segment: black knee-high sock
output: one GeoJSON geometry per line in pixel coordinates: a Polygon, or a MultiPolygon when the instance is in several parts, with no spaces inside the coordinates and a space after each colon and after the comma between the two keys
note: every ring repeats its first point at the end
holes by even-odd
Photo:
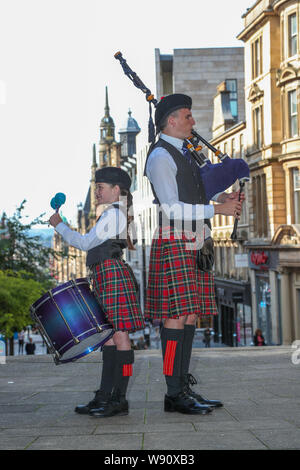
{"type": "Polygon", "coordinates": [[[134,355],[134,350],[116,350],[116,361],[114,379],[114,387],[113,394],[114,398],[120,399],[125,399],[126,394],[129,380],[132,375],[133,371],[134,355]]]}
{"type": "Polygon", "coordinates": [[[104,397],[108,398],[111,394],[113,388],[114,380],[114,372],[116,361],[116,346],[113,345],[109,346],[104,345],[102,351],[102,356],[103,362],[100,389],[104,397]]]}
{"type": "Polygon", "coordinates": [[[181,392],[181,372],[182,350],[183,345],[184,329],[172,329],[163,327],[161,331],[161,339],[163,358],[163,373],[165,376],[167,387],[167,394],[170,396],[174,396],[181,392]]]}
{"type": "Polygon", "coordinates": [[[183,344],[182,357],[181,372],[181,376],[184,377],[189,371],[190,362],[191,358],[193,341],[196,327],[193,325],[185,325],[184,328],[184,337],[183,344]]]}

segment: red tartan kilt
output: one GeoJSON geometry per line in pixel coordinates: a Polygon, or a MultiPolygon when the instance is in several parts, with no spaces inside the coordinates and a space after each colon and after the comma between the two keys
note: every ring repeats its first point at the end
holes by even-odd
{"type": "Polygon", "coordinates": [[[131,268],[123,261],[116,259],[110,259],[92,267],[90,274],[94,293],[100,304],[104,309],[108,322],[112,325],[115,330],[132,332],[145,328],[143,315],[141,311],[131,268]]]}
{"type": "Polygon", "coordinates": [[[214,277],[212,273],[207,273],[200,271],[196,263],[197,250],[186,250],[186,242],[181,239],[172,239],[158,238],[154,236],[152,242],[149,269],[149,273],[145,309],[145,317],[154,319],[177,318],[183,315],[195,314],[200,315],[214,315],[218,314],[215,297],[214,284],[214,277]]]}

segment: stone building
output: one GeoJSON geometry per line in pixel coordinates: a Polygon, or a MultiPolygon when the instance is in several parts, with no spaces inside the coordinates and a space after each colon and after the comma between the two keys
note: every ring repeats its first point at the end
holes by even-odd
{"type": "Polygon", "coordinates": [[[249,255],[249,264],[252,293],[253,325],[262,329],[268,344],[288,344],[300,337],[300,180],[300,124],[299,120],[300,104],[300,0],[259,0],[243,15],[244,27],[238,37],[245,44],[245,94],[247,130],[246,135],[247,145],[246,158],[251,168],[251,183],[249,187],[249,237],[246,245],[249,255]]]}
{"type": "MultiPolygon", "coordinates": [[[[98,157],[95,143],[93,149],[91,169],[91,178],[84,204],[79,204],[77,214],[77,227],[70,227],[83,234],[87,233],[95,224],[97,219],[101,214],[104,208],[103,205],[96,205],[95,192],[95,173],[98,168],[102,168],[106,166],[117,166],[122,168],[129,173],[133,179],[132,192],[134,188],[136,176],[136,160],[134,155],[136,151],[136,136],[141,131],[136,121],[131,115],[130,110],[124,127],[119,131],[120,137],[120,143],[115,140],[115,125],[110,113],[108,98],[108,90],[106,86],[105,95],[104,117],[100,120],[100,135],[98,157]]],[[[65,258],[60,261],[54,260],[52,268],[53,274],[58,282],[65,282],[72,278],[78,278],[87,276],[86,267],[86,253],[71,246],[64,242],[61,236],[55,232],[53,239],[53,247],[58,250],[62,250],[65,254],[65,258]]]]}
{"type": "MultiPolygon", "coordinates": [[[[245,44],[245,121],[234,126],[220,107],[221,99],[216,97],[214,105],[215,113],[211,143],[225,153],[245,159],[250,166],[251,181],[245,188],[247,199],[239,226],[237,243],[230,239],[233,223],[233,218],[218,216],[214,218],[213,225],[216,259],[215,268],[217,295],[220,313],[216,327],[225,344],[251,344],[251,330],[261,329],[268,344],[288,344],[300,336],[300,248],[299,205],[300,195],[299,172],[300,163],[299,114],[300,79],[299,74],[299,1],[267,1],[259,0],[243,15],[244,29],[238,36],[245,44]]],[[[223,106],[226,99],[226,87],[221,83],[217,95],[223,95],[223,106]]]]}
{"type": "Polygon", "coordinates": [[[244,100],[244,47],[226,47],[222,48],[176,49],[175,49],[172,55],[161,55],[159,49],[155,49],[156,73],[156,92],[158,98],[171,93],[184,93],[192,97],[193,103],[193,115],[195,119],[197,131],[205,138],[210,138],[212,132],[213,114],[213,98],[216,92],[216,87],[222,82],[226,80],[227,88],[231,90],[231,111],[235,121],[245,119],[244,100]]]}
{"type": "MultiPolygon", "coordinates": [[[[215,249],[215,278],[216,294],[219,312],[219,316],[214,319],[214,329],[219,341],[230,346],[241,345],[249,345],[252,340],[252,321],[250,280],[248,267],[248,256],[244,246],[249,237],[249,216],[248,189],[247,184],[244,189],[246,197],[243,213],[238,225],[238,238],[236,242],[231,239],[234,221],[233,217],[217,215],[212,219],[213,234],[215,249]]],[[[246,150],[246,121],[237,119],[235,121],[230,108],[230,93],[225,80],[217,88],[213,103],[213,120],[211,144],[217,149],[233,158],[245,158],[246,150]]],[[[209,151],[210,160],[214,163],[220,162],[213,152],[209,151]]],[[[231,190],[239,190],[238,181],[231,190]]]]}
{"type": "MultiPolygon", "coordinates": [[[[243,43],[243,48],[174,50],[174,55],[162,55],[156,49],[156,76],[158,97],[175,92],[187,93],[193,97],[193,111],[198,132],[217,148],[235,158],[244,158],[250,166],[251,180],[245,187],[246,200],[242,217],[238,226],[238,238],[235,243],[230,238],[234,221],[232,217],[217,216],[213,220],[213,232],[216,260],[215,264],[216,296],[220,313],[219,317],[209,321],[220,341],[229,345],[250,345],[255,328],[261,328],[268,344],[288,344],[300,337],[300,140],[299,120],[300,72],[299,0],[257,0],[243,16],[244,27],[238,37],[243,43]]],[[[152,194],[147,179],[142,177],[147,149],[143,149],[137,154],[138,189],[135,194],[135,205],[140,208],[138,218],[140,242],[132,261],[146,283],[151,240],[156,224],[156,208],[152,203],[152,194]]],[[[209,151],[210,158],[216,163],[218,159],[209,151]]],[[[206,326],[203,321],[197,326],[206,326]]],[[[238,182],[233,189],[239,189],[238,182]]]]}

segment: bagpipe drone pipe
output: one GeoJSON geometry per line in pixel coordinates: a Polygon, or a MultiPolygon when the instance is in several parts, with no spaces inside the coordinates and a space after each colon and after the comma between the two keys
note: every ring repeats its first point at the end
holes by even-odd
{"type": "MultiPolygon", "coordinates": [[[[225,191],[233,185],[238,179],[240,184],[239,201],[246,182],[250,180],[250,171],[247,163],[242,158],[234,159],[230,158],[227,154],[224,154],[209,143],[194,130],[188,139],[185,139],[185,143],[190,153],[197,163],[202,180],[204,185],[207,201],[210,201],[214,195],[225,191]],[[201,151],[203,147],[199,144],[200,141],[220,159],[221,163],[213,164],[201,151]]],[[[148,125],[149,137],[149,142],[154,143],[155,139],[155,131],[152,116],[152,112],[151,103],[155,108],[158,103],[151,91],[144,84],[138,76],[128,65],[121,52],[117,52],[114,57],[119,60],[125,74],[133,83],[137,87],[146,95],[146,99],[149,104],[149,121],[148,125]]],[[[236,218],[233,231],[230,239],[237,240],[237,232],[238,218],[236,218]]]]}

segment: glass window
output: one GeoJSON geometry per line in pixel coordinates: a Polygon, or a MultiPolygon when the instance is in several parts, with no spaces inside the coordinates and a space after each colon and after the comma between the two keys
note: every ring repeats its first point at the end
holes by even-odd
{"type": "Polygon", "coordinates": [[[298,91],[294,90],[288,93],[288,97],[289,117],[289,137],[294,137],[298,135],[298,120],[297,99],[297,92],[298,91]]]}
{"type": "Polygon", "coordinates": [[[262,114],[262,107],[258,107],[254,109],[253,116],[254,137],[254,141],[256,149],[260,149],[262,145],[262,118],[261,114],[262,114]]]}
{"type": "Polygon", "coordinates": [[[253,79],[259,76],[262,72],[262,37],[260,37],[252,43],[252,77],[253,79]]]}
{"type": "Polygon", "coordinates": [[[231,156],[234,157],[235,157],[236,150],[235,147],[235,141],[234,137],[231,141],[231,156]]]}
{"type": "Polygon", "coordinates": [[[288,21],[289,41],[289,57],[294,55],[297,54],[297,48],[298,50],[297,43],[298,39],[297,22],[297,17],[296,12],[288,17],[288,21]]]}
{"type": "Polygon", "coordinates": [[[300,221],[300,173],[298,168],[294,168],[293,171],[293,182],[294,202],[294,223],[299,225],[300,221]]]}
{"type": "Polygon", "coordinates": [[[229,79],[227,80],[226,81],[226,89],[231,92],[230,93],[230,106],[232,115],[234,119],[237,119],[238,115],[238,105],[237,86],[237,80],[235,79],[229,79]]]}
{"type": "Polygon", "coordinates": [[[240,136],[240,158],[243,158],[245,154],[244,143],[244,137],[242,133],[240,136]]]}

